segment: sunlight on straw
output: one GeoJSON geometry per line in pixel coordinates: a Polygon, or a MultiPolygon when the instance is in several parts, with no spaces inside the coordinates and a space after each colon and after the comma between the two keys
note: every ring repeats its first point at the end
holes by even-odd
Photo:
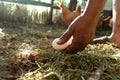
{"type": "Polygon", "coordinates": [[[24,55],[26,55],[26,57],[29,57],[31,52],[31,50],[23,49],[23,51],[21,53],[24,55]]]}
{"type": "Polygon", "coordinates": [[[4,34],[3,29],[0,28],[0,38],[1,38],[5,36],[5,32],[4,34]]]}
{"type": "Polygon", "coordinates": [[[19,46],[18,51],[19,49],[19,53],[21,53],[20,56],[21,54],[23,58],[28,57],[29,57],[32,51],[32,49],[33,47],[28,44],[24,43],[23,43],[19,46]]]}

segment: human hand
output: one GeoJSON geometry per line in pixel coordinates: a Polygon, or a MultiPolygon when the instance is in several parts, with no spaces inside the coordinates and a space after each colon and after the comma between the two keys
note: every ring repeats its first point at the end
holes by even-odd
{"type": "Polygon", "coordinates": [[[67,45],[69,46],[61,51],[68,53],[72,53],[72,54],[77,52],[80,51],[84,50],[87,45],[93,41],[94,36],[96,28],[97,23],[99,18],[99,16],[104,6],[106,0],[89,0],[87,5],[86,6],[86,7],[82,15],[78,16],[69,26],[65,33],[60,37],[59,41],[57,41],[58,46],[59,45],[63,44],[69,40],[72,35],[73,37],[73,39],[71,44],[69,45],[67,45]]]}
{"type": "Polygon", "coordinates": [[[69,45],[68,46],[68,47],[62,50],[62,51],[66,53],[73,54],[79,51],[80,51],[84,50],[87,45],[87,44],[91,43],[94,37],[95,29],[94,25],[90,25],[92,24],[89,20],[84,18],[81,16],[80,16],[74,20],[70,25],[64,34],[62,35],[57,43],[57,44],[61,45],[67,42],[71,37],[72,35],[73,37],[73,39],[71,44],[69,45]]]}

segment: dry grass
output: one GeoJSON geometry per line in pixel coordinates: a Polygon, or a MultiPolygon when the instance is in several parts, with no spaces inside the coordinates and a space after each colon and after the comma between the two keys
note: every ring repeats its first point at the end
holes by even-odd
{"type": "MultiPolygon", "coordinates": [[[[91,76],[89,75],[93,75],[95,70],[101,66],[102,66],[106,67],[102,75],[101,73],[100,80],[119,80],[120,78],[119,73],[120,75],[120,60],[118,59],[113,58],[112,55],[115,54],[120,53],[120,49],[114,44],[108,43],[104,44],[88,45],[85,50],[76,54],[72,55],[65,54],[55,50],[52,48],[51,43],[53,39],[60,36],[66,30],[63,28],[59,28],[51,25],[37,25],[33,24],[27,28],[26,29],[26,25],[14,24],[15,23],[2,22],[1,24],[0,22],[0,27],[3,31],[2,32],[6,35],[2,35],[0,39],[0,79],[3,80],[10,80],[8,79],[17,80],[41,80],[42,76],[45,80],[85,80],[91,76]],[[24,53],[28,55],[33,53],[32,57],[21,55],[21,53],[24,54],[24,53]]],[[[109,35],[108,31],[106,31],[98,30],[96,34],[98,36],[105,35],[109,35]]]]}

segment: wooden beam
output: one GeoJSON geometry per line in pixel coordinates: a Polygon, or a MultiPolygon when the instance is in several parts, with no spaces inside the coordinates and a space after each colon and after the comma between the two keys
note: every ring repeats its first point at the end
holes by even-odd
{"type": "MultiPolygon", "coordinates": [[[[22,4],[35,5],[40,6],[51,7],[51,4],[43,2],[38,1],[26,0],[0,0],[0,1],[5,2],[9,2],[22,4]]],[[[59,9],[59,7],[58,6],[54,6],[53,5],[54,9],[59,9]]]]}

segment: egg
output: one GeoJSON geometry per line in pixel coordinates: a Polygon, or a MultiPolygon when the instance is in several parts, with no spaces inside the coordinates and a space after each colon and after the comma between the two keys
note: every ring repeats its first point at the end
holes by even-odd
{"type": "Polygon", "coordinates": [[[60,38],[58,38],[54,39],[52,43],[52,47],[56,50],[62,50],[68,47],[72,42],[73,37],[71,37],[66,43],[62,44],[57,44],[57,42],[58,42],[60,38]]]}

